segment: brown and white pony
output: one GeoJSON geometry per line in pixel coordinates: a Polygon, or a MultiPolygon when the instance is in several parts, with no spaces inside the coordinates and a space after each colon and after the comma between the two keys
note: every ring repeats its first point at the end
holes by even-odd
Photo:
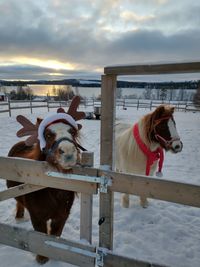
{"type": "MultiPolygon", "coordinates": [[[[67,173],[71,172],[71,169],[79,159],[80,149],[83,149],[78,142],[79,131],[81,127],[76,121],[85,117],[85,113],[76,111],[80,101],[80,97],[75,97],[72,101],[67,114],[61,107],[56,114],[48,116],[42,120],[38,119],[35,125],[31,123],[28,119],[20,115],[16,118],[24,127],[16,133],[19,137],[27,135],[31,136],[25,141],[20,142],[14,145],[9,152],[8,156],[25,158],[48,162],[60,172],[67,173]]],[[[68,217],[74,200],[75,192],[50,188],[47,188],[15,198],[17,202],[16,207],[16,219],[23,218],[24,216],[24,208],[26,208],[29,212],[33,228],[37,231],[57,236],[61,235],[63,228],[68,217]]],[[[45,263],[49,258],[37,254],[36,259],[40,264],[45,263]]],[[[18,185],[19,183],[12,181],[7,181],[7,186],[12,187],[18,185]]]]}
{"type": "MultiPolygon", "coordinates": [[[[161,172],[164,157],[163,150],[168,151],[175,153],[181,152],[183,145],[177,132],[176,128],[176,124],[173,116],[174,108],[166,105],[161,105],[155,109],[155,111],[146,115],[142,118],[133,126],[126,124],[122,124],[120,123],[116,125],[116,161],[115,165],[116,169],[121,172],[132,173],[143,175],[153,175],[158,165],[158,177],[161,172]]],[[[122,194],[122,206],[128,208],[129,206],[129,194],[122,194]]],[[[140,200],[141,206],[146,207],[148,203],[145,195],[141,195],[140,200]]]]}

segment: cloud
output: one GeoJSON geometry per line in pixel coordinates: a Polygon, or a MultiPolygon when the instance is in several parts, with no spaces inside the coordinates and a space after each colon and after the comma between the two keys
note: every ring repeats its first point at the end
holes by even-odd
{"type": "Polygon", "coordinates": [[[74,77],[75,78],[82,78],[93,79],[97,77],[97,74],[100,78],[100,73],[96,72],[88,71],[80,69],[78,70],[53,70],[50,68],[40,67],[29,65],[23,65],[21,64],[19,65],[0,66],[0,79],[20,79],[33,80],[37,79],[42,80],[65,79],[74,77]],[[24,77],[24,73],[26,74],[24,77]]]}
{"type": "MultiPolygon", "coordinates": [[[[75,72],[67,72],[72,74],[84,70],[85,72],[94,74],[96,70],[102,70],[102,74],[104,66],[118,64],[132,64],[153,61],[189,61],[198,60],[200,56],[200,31],[198,26],[200,22],[199,10],[200,4],[190,1],[190,6],[186,0],[176,2],[176,6],[170,1],[148,1],[148,5],[144,5],[144,1],[132,1],[128,0],[124,1],[104,0],[100,1],[84,0],[67,1],[57,0],[24,1],[8,0],[0,3],[1,14],[0,21],[0,62],[8,62],[7,67],[7,71],[10,67],[10,75],[14,75],[26,73],[30,78],[31,72],[34,77],[44,75],[48,71],[52,73],[52,69],[47,69],[33,68],[33,62],[31,62],[31,58],[39,59],[44,61],[51,60],[59,61],[63,63],[71,63],[75,68],[75,72]],[[16,70],[9,65],[9,61],[14,62],[15,58],[30,58],[30,62],[27,61],[21,68],[17,65],[16,70]]],[[[62,73],[67,75],[66,70],[62,70],[62,73]]]]}

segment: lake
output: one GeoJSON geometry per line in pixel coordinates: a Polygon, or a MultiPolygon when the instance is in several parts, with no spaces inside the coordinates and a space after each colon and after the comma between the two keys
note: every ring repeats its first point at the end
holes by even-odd
{"type": "MultiPolygon", "coordinates": [[[[32,85],[32,84],[28,86],[32,89],[34,95],[37,96],[47,96],[47,94],[51,96],[55,95],[54,91],[60,89],[66,89],[66,85],[32,85]]],[[[144,95],[145,89],[141,88],[123,88],[119,90],[118,91],[117,97],[120,98],[145,98],[144,95]]],[[[98,97],[101,93],[101,88],[99,87],[71,87],[74,92],[75,95],[80,95],[87,98],[98,97]]],[[[176,91],[176,89],[170,92],[170,90],[168,90],[168,95],[167,99],[180,100],[192,100],[193,96],[196,91],[196,89],[192,90],[188,90],[186,89],[182,90],[178,89],[176,91]]],[[[159,90],[157,89],[152,89],[151,94],[151,99],[158,99],[159,97],[159,90]]],[[[10,91],[15,90],[18,88],[15,86],[4,86],[2,90],[3,92],[5,91],[9,93],[10,91]]]]}
{"type": "MultiPolygon", "coordinates": [[[[32,85],[28,85],[30,89],[32,89],[34,95],[37,96],[47,96],[47,94],[51,96],[55,95],[54,91],[57,90],[65,88],[65,86],[63,85],[34,85],[30,84],[32,85]]],[[[101,93],[101,88],[99,87],[71,87],[75,94],[77,95],[77,94],[87,98],[94,97],[98,97],[101,93]]],[[[121,95],[124,96],[136,95],[136,98],[142,96],[144,89],[138,88],[123,88],[121,91],[121,95]]],[[[12,91],[13,90],[17,90],[17,86],[4,86],[5,89],[8,93],[12,91]]]]}

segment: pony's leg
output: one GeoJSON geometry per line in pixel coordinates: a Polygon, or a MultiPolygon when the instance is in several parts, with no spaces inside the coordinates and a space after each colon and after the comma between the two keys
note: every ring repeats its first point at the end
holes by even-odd
{"type": "Polygon", "coordinates": [[[122,207],[127,208],[129,208],[129,194],[122,194],[121,199],[121,203],[122,207]]]}
{"type": "MultiPolygon", "coordinates": [[[[67,218],[63,218],[59,220],[57,219],[50,219],[45,222],[45,224],[40,224],[39,229],[36,225],[36,228],[34,227],[35,230],[42,232],[44,232],[50,235],[60,236],[62,232],[64,226],[67,218]]],[[[45,264],[49,259],[50,258],[40,255],[36,255],[36,261],[40,264],[45,264]]]]}
{"type": "Polygon", "coordinates": [[[57,219],[54,218],[51,222],[50,231],[47,233],[51,235],[59,236],[63,233],[62,232],[63,229],[68,216],[67,217],[59,219],[55,218],[57,219]]]}
{"type": "MultiPolygon", "coordinates": [[[[65,224],[66,219],[60,220],[51,220],[51,219],[46,222],[46,224],[47,234],[51,235],[60,236],[62,232],[63,228],[65,224]]],[[[49,259],[50,258],[40,255],[36,255],[36,261],[40,264],[45,264],[49,259]]]]}
{"type": "Polygon", "coordinates": [[[24,211],[25,209],[22,203],[18,201],[17,200],[16,207],[16,213],[15,217],[16,219],[20,219],[24,218],[24,211]]]}
{"type": "MultiPolygon", "coordinates": [[[[48,234],[47,233],[47,228],[46,221],[41,218],[41,219],[32,218],[32,217],[31,215],[31,219],[33,226],[34,230],[44,233],[48,234]]],[[[40,255],[36,255],[36,260],[40,265],[41,263],[41,265],[46,263],[49,259],[50,258],[40,255]]]]}
{"type": "Polygon", "coordinates": [[[140,204],[143,208],[147,208],[148,206],[148,201],[146,197],[147,196],[142,195],[141,197],[140,195],[140,204]]]}

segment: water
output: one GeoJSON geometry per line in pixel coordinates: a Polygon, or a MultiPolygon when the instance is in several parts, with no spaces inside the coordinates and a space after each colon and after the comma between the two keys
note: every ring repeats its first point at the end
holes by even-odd
{"type": "MultiPolygon", "coordinates": [[[[89,98],[96,97],[100,96],[101,92],[101,88],[99,87],[75,87],[63,85],[29,85],[29,88],[32,89],[34,96],[47,96],[47,94],[51,96],[55,96],[55,90],[63,89],[64,91],[68,87],[73,90],[74,94],[76,95],[80,95],[83,97],[89,98]]],[[[141,88],[123,88],[117,90],[117,97],[120,98],[134,98],[136,99],[141,98],[145,99],[144,95],[145,89],[141,88]]],[[[184,90],[173,90],[171,97],[170,96],[170,92],[168,92],[168,96],[167,99],[171,99],[176,100],[191,100],[196,90],[188,90],[190,91],[184,90]]],[[[13,90],[17,91],[17,86],[5,86],[0,90],[3,91],[10,92],[13,90]]],[[[153,88],[152,92],[151,99],[158,99],[158,95],[159,91],[153,88]]]]}
{"type": "MultiPolygon", "coordinates": [[[[30,87],[33,91],[35,96],[36,95],[40,95],[45,96],[48,94],[49,95],[55,95],[55,90],[64,89],[66,88],[66,86],[60,85],[30,85],[30,87]]],[[[101,88],[99,87],[71,87],[75,95],[80,95],[83,97],[89,98],[92,97],[96,97],[100,96],[101,92],[101,88]]],[[[140,88],[124,88],[119,91],[121,91],[121,95],[122,97],[127,96],[131,96],[129,95],[135,96],[135,98],[141,97],[143,93],[144,90],[140,88]]]]}
{"type": "MultiPolygon", "coordinates": [[[[63,89],[67,89],[65,85],[31,85],[33,84],[27,86],[31,89],[32,89],[34,96],[47,96],[47,94],[51,96],[55,95],[55,90],[63,89]]],[[[99,86],[98,88],[94,87],[71,87],[70,85],[70,87],[76,95],[79,94],[83,97],[88,97],[86,98],[93,97],[98,97],[101,93],[101,89],[99,86]]],[[[17,91],[17,86],[4,86],[2,90],[8,92],[6,93],[10,93],[13,90],[17,91]]]]}

